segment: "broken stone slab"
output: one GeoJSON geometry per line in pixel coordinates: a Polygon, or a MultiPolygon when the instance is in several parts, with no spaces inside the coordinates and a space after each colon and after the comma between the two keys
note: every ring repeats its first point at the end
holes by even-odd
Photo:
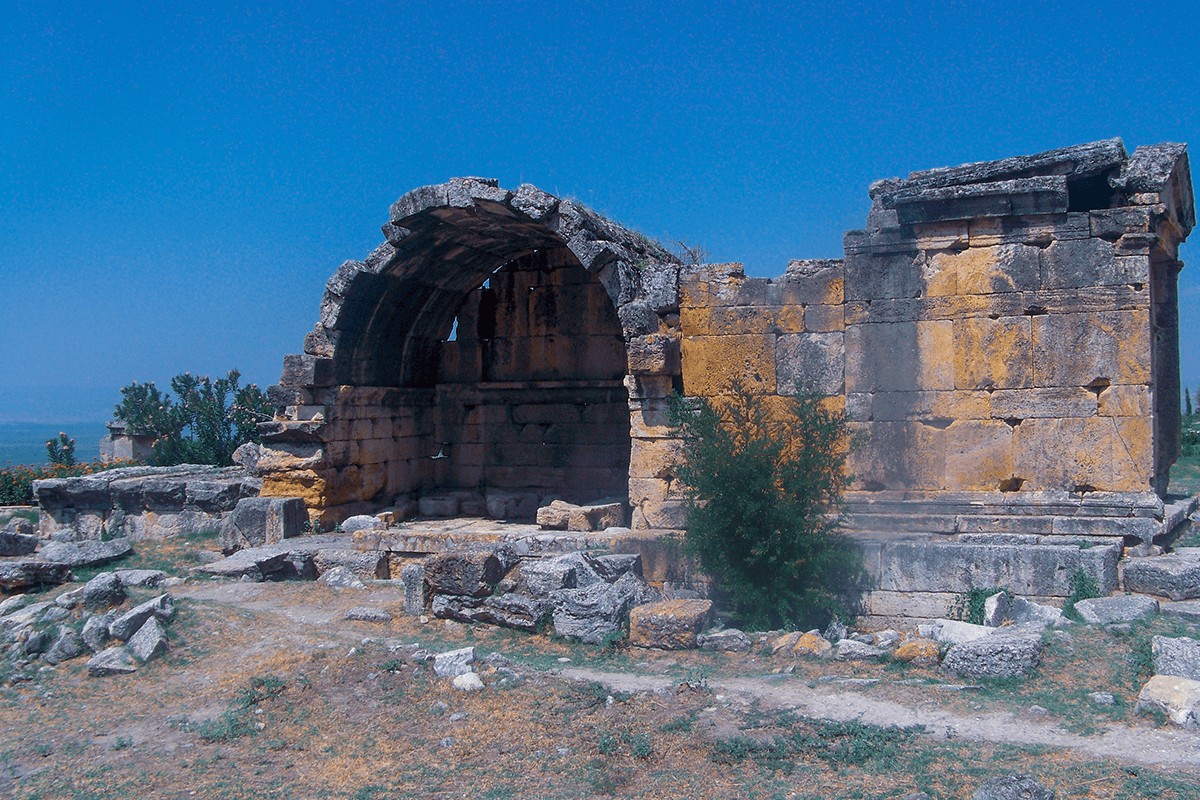
{"type": "Polygon", "coordinates": [[[1163,602],[1160,603],[1160,612],[1164,615],[1182,617],[1190,619],[1200,620],[1200,600],[1185,600],[1187,601],[1163,602]]]}
{"type": "Polygon", "coordinates": [[[109,632],[111,636],[124,642],[129,640],[145,623],[149,618],[154,617],[164,621],[171,619],[174,615],[175,611],[173,598],[168,594],[163,594],[141,603],[113,620],[109,627],[109,632]]]}
{"type": "Polygon", "coordinates": [[[292,567],[289,550],[253,548],[237,551],[232,555],[214,562],[194,567],[192,571],[217,577],[242,578],[258,582],[264,581],[273,577],[286,574],[292,567]]]}
{"type": "Polygon", "coordinates": [[[1132,622],[1152,615],[1158,612],[1160,603],[1154,598],[1136,595],[1128,595],[1080,600],[1074,605],[1075,610],[1084,621],[1091,624],[1107,624],[1132,622]]]}
{"type": "Polygon", "coordinates": [[[950,647],[941,663],[943,669],[954,674],[977,678],[1007,678],[1023,676],[1038,666],[1043,647],[1041,636],[1036,633],[1004,633],[964,642],[950,647]]]}
{"type": "Polygon", "coordinates": [[[730,628],[703,634],[697,635],[697,645],[703,650],[739,653],[746,653],[750,651],[752,643],[749,637],[741,630],[734,628],[730,628]]]}
{"type": "Polygon", "coordinates": [[[1176,601],[1200,598],[1200,555],[1178,553],[1165,555],[1131,559],[1124,564],[1124,584],[1127,591],[1163,597],[1176,601]]]}
{"type": "Polygon", "coordinates": [[[14,592],[40,586],[61,584],[72,580],[70,565],[52,561],[28,559],[17,561],[0,561],[0,592],[14,592]]]}
{"type": "Polygon", "coordinates": [[[612,584],[598,583],[582,588],[560,590],[551,594],[554,602],[553,621],[556,633],[561,636],[575,638],[590,644],[599,644],[622,629],[624,618],[631,606],[658,599],[652,590],[630,573],[612,584]]]}
{"type": "Polygon", "coordinates": [[[599,556],[585,554],[588,563],[602,580],[611,584],[630,571],[639,577],[643,576],[641,558],[640,554],[614,554],[599,556]]]}
{"type": "Polygon", "coordinates": [[[86,666],[89,676],[98,677],[135,673],[138,668],[138,663],[124,646],[117,645],[107,648],[94,656],[87,662],[86,666]]]}
{"type": "Polygon", "coordinates": [[[841,661],[877,661],[889,656],[886,649],[852,639],[842,639],[835,644],[834,651],[834,659],[841,661]]]}
{"type": "Polygon", "coordinates": [[[279,543],[286,539],[301,536],[308,518],[305,502],[299,498],[271,497],[249,497],[239,500],[235,508],[222,518],[219,530],[220,545],[223,552],[229,554],[238,550],[279,543]]]}
{"type": "Polygon", "coordinates": [[[471,550],[450,551],[432,555],[424,560],[425,581],[431,593],[470,596],[485,596],[491,593],[506,571],[507,566],[497,549],[475,549],[471,550]]]}
{"type": "Polygon", "coordinates": [[[119,538],[106,541],[87,541],[74,543],[62,542],[51,542],[42,547],[39,556],[42,560],[64,564],[70,567],[81,567],[101,564],[121,558],[131,553],[134,549],[131,540],[127,538],[119,538]]]}
{"type": "Polygon", "coordinates": [[[1055,792],[1048,788],[1030,776],[1018,774],[991,778],[979,787],[972,796],[972,800],[1055,800],[1055,792]]]}
{"type": "Polygon", "coordinates": [[[1155,635],[1152,641],[1152,651],[1155,674],[1181,677],[1200,682],[1200,641],[1187,637],[1166,637],[1155,635]]]}
{"type": "Polygon", "coordinates": [[[28,605],[31,601],[28,595],[22,594],[18,594],[9,597],[0,602],[0,617],[6,616],[28,605]]]}
{"type": "Polygon", "coordinates": [[[167,651],[168,643],[165,631],[156,616],[150,615],[127,642],[127,649],[139,662],[145,663],[167,651]]]}
{"type": "Polygon", "coordinates": [[[161,586],[169,577],[164,571],[151,569],[119,569],[114,572],[124,587],[148,588],[155,588],[161,586]]]}
{"type": "Polygon", "coordinates": [[[54,606],[53,602],[45,601],[27,605],[5,616],[0,619],[0,630],[9,631],[16,631],[31,626],[40,620],[43,614],[54,606]]]}
{"type": "Polygon", "coordinates": [[[553,592],[561,589],[576,588],[577,584],[576,578],[577,560],[564,557],[549,557],[551,558],[531,559],[521,562],[521,581],[532,596],[548,596],[553,592]]]}
{"type": "Polygon", "coordinates": [[[436,654],[433,659],[433,672],[440,677],[454,677],[473,671],[471,666],[475,660],[475,647],[467,647],[436,654]]]}
{"type": "Polygon", "coordinates": [[[500,490],[488,490],[485,494],[485,501],[487,516],[492,519],[520,522],[526,522],[535,520],[538,507],[538,496],[536,492],[519,492],[500,490]]]}
{"type": "Polygon", "coordinates": [[[1148,711],[1160,712],[1166,715],[1171,722],[1182,727],[1193,729],[1200,727],[1200,681],[1175,676],[1155,675],[1143,687],[1138,696],[1136,711],[1140,713],[1148,711]]]}
{"type": "Polygon", "coordinates": [[[993,635],[997,632],[997,628],[954,620],[944,619],[936,619],[931,623],[918,625],[918,633],[923,637],[930,638],[942,644],[960,644],[976,640],[993,635]]]}
{"type": "Polygon", "coordinates": [[[708,600],[691,600],[675,599],[635,606],[630,612],[629,642],[636,646],[669,650],[695,649],[697,643],[697,635],[708,622],[712,611],[712,602],[708,600]]]}
{"type": "Polygon", "coordinates": [[[536,631],[554,607],[548,598],[535,598],[517,593],[507,593],[483,598],[465,596],[435,595],[431,602],[431,612],[435,617],[473,623],[478,622],[528,631],[536,631]]]}
{"type": "Polygon", "coordinates": [[[383,623],[391,621],[392,617],[389,613],[381,609],[365,606],[358,606],[347,611],[345,615],[345,619],[350,620],[383,623]]]}
{"type": "Polygon", "coordinates": [[[48,650],[44,653],[43,658],[48,664],[55,665],[76,658],[88,652],[87,646],[79,633],[64,624],[58,627],[58,636],[48,650]]]}
{"type": "Polygon", "coordinates": [[[335,566],[320,575],[318,582],[334,589],[365,589],[366,585],[345,566],[335,566]]]}
{"type": "Polygon", "coordinates": [[[1022,598],[1010,596],[1007,592],[1000,592],[985,599],[985,614],[984,625],[990,627],[998,627],[1008,624],[1037,625],[1042,627],[1062,625],[1067,621],[1061,610],[1051,606],[1039,604],[1022,598]]]}
{"type": "Polygon", "coordinates": [[[548,505],[537,510],[536,519],[538,525],[545,529],[579,531],[583,532],[598,531],[611,527],[620,527],[626,525],[626,510],[623,502],[611,500],[600,501],[593,504],[579,505],[560,500],[554,500],[548,505]]]}
{"type": "Polygon", "coordinates": [[[84,609],[93,610],[99,610],[119,605],[125,601],[126,593],[122,582],[117,574],[110,572],[98,573],[82,587],[80,601],[84,609]]]}
{"type": "Polygon", "coordinates": [[[18,516],[10,518],[0,530],[0,533],[9,533],[25,535],[36,535],[35,525],[27,518],[18,516]]]}
{"type": "Polygon", "coordinates": [[[385,579],[389,577],[387,554],[382,551],[361,551],[343,548],[327,548],[316,551],[313,562],[318,574],[322,574],[328,570],[338,566],[344,567],[361,580],[385,579]]]}
{"type": "Polygon", "coordinates": [[[0,556],[22,556],[31,554],[35,551],[39,540],[35,534],[12,531],[0,531],[0,556]]]}

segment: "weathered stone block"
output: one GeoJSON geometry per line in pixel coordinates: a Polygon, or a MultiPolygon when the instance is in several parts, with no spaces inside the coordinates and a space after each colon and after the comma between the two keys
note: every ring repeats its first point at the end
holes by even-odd
{"type": "Polygon", "coordinates": [[[1163,713],[1175,724],[1190,729],[1200,728],[1200,681],[1173,676],[1155,675],[1143,687],[1138,696],[1136,710],[1140,712],[1153,710],[1163,713]]]}
{"type": "Polygon", "coordinates": [[[711,600],[668,600],[634,607],[630,613],[630,643],[637,646],[672,650],[696,648],[696,635],[707,624],[712,608],[711,600]]]}
{"type": "Polygon", "coordinates": [[[941,666],[948,672],[975,678],[1009,678],[1024,675],[1033,670],[1040,661],[1043,645],[1039,634],[1010,634],[1004,633],[954,645],[948,650],[941,666]]]}
{"type": "Polygon", "coordinates": [[[1058,387],[1045,389],[1000,389],[989,394],[990,416],[1001,419],[1055,418],[1070,417],[1091,417],[1097,413],[1097,398],[1095,393],[1083,387],[1058,387]]]}
{"type": "Polygon", "coordinates": [[[1034,384],[1041,387],[1060,386],[1106,386],[1110,384],[1140,385],[1150,383],[1150,326],[1148,309],[1089,313],[1044,314],[1032,317],[1033,376],[1034,384]]]}
{"type": "Polygon", "coordinates": [[[691,395],[712,396],[727,392],[733,380],[738,379],[753,391],[770,393],[776,390],[775,337],[770,335],[736,335],[727,336],[685,337],[682,341],[682,357],[685,393],[691,395]]]}
{"type": "Polygon", "coordinates": [[[999,389],[1028,387],[1033,385],[1033,371],[1030,359],[1031,325],[1028,317],[1002,317],[998,319],[978,318],[956,320],[953,324],[953,353],[955,369],[955,389],[982,389],[992,387],[999,389]]]}
{"type": "Polygon", "coordinates": [[[472,550],[437,553],[424,560],[425,581],[431,593],[482,597],[490,594],[504,573],[504,565],[493,550],[472,550]]]}
{"type": "Polygon", "coordinates": [[[1140,283],[1145,284],[1149,281],[1148,269],[1144,275],[1139,265],[1121,263],[1115,256],[1113,246],[1110,242],[1094,238],[1078,240],[1055,241],[1042,252],[1042,287],[1048,289],[1077,288],[1095,286],[1140,283]]]}
{"type": "Polygon", "coordinates": [[[332,359],[318,357],[306,354],[292,354],[285,356],[280,385],[295,387],[325,387],[334,385],[334,363],[332,359]]]}
{"type": "Polygon", "coordinates": [[[945,469],[944,486],[965,490],[994,491],[1014,475],[1014,461],[1012,427],[1001,421],[957,420],[944,431],[945,469]]]}
{"type": "Polygon", "coordinates": [[[273,497],[259,497],[241,499],[234,510],[221,521],[220,540],[222,549],[227,555],[239,549],[278,543],[286,539],[301,535],[308,520],[307,510],[304,501],[299,498],[273,497]]]}
{"type": "Polygon", "coordinates": [[[650,374],[678,374],[681,368],[680,346],[678,337],[661,334],[651,334],[651,335],[636,337],[628,342],[627,349],[628,368],[631,373],[650,374]]]}
{"type": "Polygon", "coordinates": [[[1200,681],[1200,642],[1188,637],[1173,638],[1155,635],[1152,641],[1152,651],[1155,675],[1167,675],[1185,678],[1191,680],[1200,681]]]}
{"type": "Polygon", "coordinates": [[[1127,560],[1123,576],[1126,590],[1168,598],[1172,600],[1184,600],[1200,598],[1200,558],[1190,554],[1171,554],[1127,560]]]}
{"type": "Polygon", "coordinates": [[[959,253],[934,255],[931,261],[942,270],[951,271],[956,277],[956,294],[967,295],[982,295],[1035,290],[1039,287],[1039,248],[1021,244],[1007,244],[990,247],[972,247],[959,253]]]}
{"type": "Polygon", "coordinates": [[[799,391],[809,394],[826,396],[843,394],[845,358],[842,333],[807,333],[779,336],[776,347],[776,378],[779,394],[791,395],[799,391]]]}
{"type": "Polygon", "coordinates": [[[1107,624],[1131,622],[1157,613],[1159,606],[1157,600],[1143,596],[1131,595],[1127,596],[1104,597],[1081,600],[1075,604],[1075,610],[1084,621],[1093,624],[1107,624]]]}

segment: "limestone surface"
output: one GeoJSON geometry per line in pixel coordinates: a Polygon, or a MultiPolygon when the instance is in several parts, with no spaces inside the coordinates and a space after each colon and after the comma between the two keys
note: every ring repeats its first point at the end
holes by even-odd
{"type": "Polygon", "coordinates": [[[670,650],[696,648],[697,635],[707,623],[712,611],[712,602],[708,600],[681,600],[675,599],[635,606],[630,612],[630,643],[637,646],[670,650]]]}

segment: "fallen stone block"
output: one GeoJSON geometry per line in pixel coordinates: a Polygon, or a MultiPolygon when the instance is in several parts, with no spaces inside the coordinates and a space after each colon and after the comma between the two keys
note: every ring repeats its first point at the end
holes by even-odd
{"type": "Polygon", "coordinates": [[[750,638],[741,630],[734,628],[697,635],[697,645],[703,650],[742,653],[749,652],[752,646],[750,638]]]}
{"type": "Polygon", "coordinates": [[[85,621],[81,633],[81,637],[88,648],[94,653],[103,650],[111,639],[109,628],[115,616],[111,613],[104,613],[91,616],[85,621]]]}
{"type": "Polygon", "coordinates": [[[31,602],[30,598],[24,594],[17,594],[0,601],[0,618],[21,609],[31,602]]]}
{"type": "Polygon", "coordinates": [[[799,636],[791,650],[791,654],[821,658],[829,658],[834,656],[834,644],[815,631],[809,631],[799,636]]]}
{"type": "Polygon", "coordinates": [[[1169,554],[1127,560],[1124,569],[1124,586],[1127,591],[1163,597],[1178,601],[1200,598],[1200,557],[1192,554],[1169,554]]]}
{"type": "Polygon", "coordinates": [[[537,524],[545,529],[586,532],[603,530],[612,527],[623,527],[626,523],[626,511],[624,503],[617,501],[604,501],[594,504],[578,505],[555,499],[547,506],[538,509],[536,516],[537,524]]]}
{"type": "Polygon", "coordinates": [[[51,542],[45,545],[38,554],[41,560],[63,564],[72,567],[81,567],[101,564],[121,558],[131,553],[133,549],[132,542],[127,538],[119,538],[106,541],[88,541],[72,543],[64,542],[51,542]]]}
{"type": "Polygon", "coordinates": [[[1150,711],[1164,713],[1171,722],[1182,727],[1194,729],[1200,726],[1200,681],[1174,676],[1156,675],[1145,684],[1138,696],[1136,711],[1140,713],[1150,711]]]}
{"type": "Polygon", "coordinates": [[[71,568],[68,564],[42,560],[0,561],[0,592],[15,592],[40,586],[61,584],[71,580],[71,568]]]}
{"type": "Polygon", "coordinates": [[[475,647],[467,647],[441,653],[434,656],[433,663],[433,669],[435,674],[440,677],[455,677],[472,671],[471,665],[475,660],[475,647]]]}
{"type": "Polygon", "coordinates": [[[581,588],[560,590],[551,594],[554,602],[553,620],[556,633],[561,636],[575,638],[590,644],[599,644],[621,630],[625,616],[631,606],[656,599],[652,590],[634,576],[628,574],[612,584],[602,582],[581,588]]]}
{"type": "Polygon", "coordinates": [[[435,518],[448,518],[458,516],[460,507],[460,498],[455,495],[430,495],[419,498],[418,503],[419,516],[435,518]]]}
{"type": "Polygon", "coordinates": [[[497,490],[488,490],[485,496],[485,503],[488,518],[518,522],[529,522],[535,519],[538,507],[538,496],[536,492],[517,492],[497,490]]]}
{"type": "Polygon", "coordinates": [[[318,582],[333,589],[365,589],[366,585],[345,566],[334,566],[319,576],[318,582]]]}
{"type": "Polygon", "coordinates": [[[106,649],[91,658],[86,666],[89,676],[99,677],[133,673],[137,671],[138,665],[136,661],[124,646],[117,645],[106,649]]]}
{"type": "Polygon", "coordinates": [[[614,582],[630,571],[637,576],[642,577],[642,567],[640,554],[610,554],[612,555],[596,556],[586,555],[589,564],[600,578],[609,583],[614,582]]]}
{"type": "Polygon", "coordinates": [[[892,654],[895,659],[902,662],[925,666],[936,666],[940,659],[940,646],[938,642],[932,639],[922,638],[915,638],[902,642],[892,654]]]}
{"type": "Polygon", "coordinates": [[[1107,624],[1132,622],[1156,614],[1159,609],[1158,601],[1150,597],[1133,595],[1086,599],[1076,602],[1074,608],[1083,620],[1091,624],[1107,624]]]}
{"type": "Polygon", "coordinates": [[[0,533],[8,533],[24,535],[35,535],[36,531],[33,522],[24,517],[11,517],[5,524],[0,533]]]}
{"type": "Polygon", "coordinates": [[[40,620],[43,614],[54,606],[53,602],[45,601],[24,606],[0,619],[0,630],[9,631],[16,631],[33,625],[40,620]]]}
{"type": "Polygon", "coordinates": [[[58,628],[57,637],[53,643],[43,655],[43,659],[49,664],[54,665],[76,658],[88,652],[88,648],[81,636],[69,627],[63,625],[58,628]]]}
{"type": "Polygon", "coordinates": [[[432,555],[424,560],[425,580],[431,593],[470,596],[484,596],[490,594],[507,570],[495,550],[474,550],[452,551],[432,555]]]}
{"type": "Polygon", "coordinates": [[[1191,680],[1200,681],[1200,641],[1187,637],[1172,638],[1155,635],[1152,641],[1152,652],[1155,675],[1165,675],[1186,678],[1191,680]]]}
{"type": "Polygon", "coordinates": [[[350,620],[383,623],[391,621],[392,617],[389,613],[381,609],[364,606],[360,606],[349,609],[345,615],[345,619],[350,620]]]}
{"type": "Polygon", "coordinates": [[[992,778],[987,781],[978,788],[972,796],[972,800],[1055,800],[1055,792],[1028,775],[1012,775],[992,778]]]}
{"type": "Polygon", "coordinates": [[[277,576],[288,574],[293,568],[289,552],[265,548],[254,548],[237,551],[232,555],[214,562],[193,568],[194,572],[210,575],[215,577],[240,578],[261,582],[277,576]]]}
{"type": "Polygon", "coordinates": [[[115,573],[105,572],[97,575],[87,582],[82,590],[80,601],[84,609],[93,610],[104,609],[119,605],[125,601],[126,593],[120,578],[115,573]]]}
{"type": "Polygon", "coordinates": [[[999,627],[1006,624],[1036,625],[1044,627],[1064,624],[1065,618],[1061,610],[1051,606],[1039,604],[1022,598],[1010,596],[1007,592],[1000,592],[986,599],[984,625],[991,627],[999,627]]]}
{"type": "Polygon", "coordinates": [[[220,521],[219,536],[222,551],[229,554],[242,549],[259,547],[269,544],[276,544],[286,539],[301,535],[308,520],[307,510],[304,501],[299,498],[271,497],[248,497],[239,500],[235,508],[220,521]]]}
{"type": "Polygon", "coordinates": [[[931,638],[942,644],[960,644],[976,640],[993,635],[997,632],[997,628],[953,620],[943,619],[937,619],[933,623],[918,625],[918,631],[922,637],[931,638]]]}
{"type": "Polygon", "coordinates": [[[1164,615],[1174,616],[1197,620],[1200,620],[1200,600],[1173,601],[1160,602],[1160,612],[1164,615]]]}
{"type": "Polygon", "coordinates": [[[31,533],[24,533],[6,530],[0,532],[0,556],[22,556],[31,554],[35,551],[39,540],[37,536],[31,533]]]}
{"type": "Polygon", "coordinates": [[[1023,676],[1038,666],[1043,647],[1040,635],[1035,633],[1021,634],[1003,633],[953,645],[947,652],[942,662],[943,669],[954,674],[976,678],[1007,678],[1023,676]]]}
{"type": "Polygon", "coordinates": [[[536,631],[554,607],[548,598],[535,598],[516,593],[507,593],[485,598],[461,596],[435,595],[431,604],[431,611],[435,617],[466,622],[479,622],[528,631],[536,631]]]}
{"type": "Polygon", "coordinates": [[[532,596],[547,596],[554,591],[577,587],[576,574],[577,560],[564,557],[547,558],[525,560],[521,565],[521,581],[532,596]]]}
{"type": "Polygon", "coordinates": [[[149,618],[154,617],[165,621],[174,616],[174,602],[169,594],[163,594],[142,603],[117,617],[109,626],[109,632],[112,637],[124,642],[129,640],[145,623],[149,618]]]}
{"type": "Polygon", "coordinates": [[[834,658],[839,661],[877,661],[887,657],[888,651],[880,647],[850,639],[843,639],[836,643],[834,650],[834,658]]]}
{"type": "Polygon", "coordinates": [[[169,577],[166,573],[160,570],[146,569],[119,569],[114,572],[124,587],[155,588],[161,586],[169,577]]]}
{"type": "Polygon", "coordinates": [[[327,548],[316,551],[312,561],[319,575],[337,566],[344,567],[361,580],[387,579],[390,575],[386,553],[381,551],[363,551],[339,548],[327,548]]]}
{"type": "Polygon", "coordinates": [[[378,517],[370,515],[356,515],[342,521],[339,526],[342,532],[348,533],[352,533],[364,530],[372,530],[386,527],[378,517]]]}
{"type": "Polygon", "coordinates": [[[669,650],[694,649],[697,644],[697,635],[708,622],[712,609],[712,602],[708,600],[682,600],[676,599],[636,606],[630,612],[629,642],[636,646],[669,650]]]}
{"type": "Polygon", "coordinates": [[[128,639],[127,646],[128,650],[139,662],[145,663],[165,652],[168,647],[168,643],[165,631],[156,617],[151,615],[141,626],[133,636],[128,639]]]}

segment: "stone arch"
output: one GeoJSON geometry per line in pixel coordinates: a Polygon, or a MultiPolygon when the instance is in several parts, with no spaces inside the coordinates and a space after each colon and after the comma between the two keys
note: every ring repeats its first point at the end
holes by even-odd
{"type": "MultiPolygon", "coordinates": [[[[526,390],[553,394],[562,407],[577,406],[582,441],[599,435],[598,447],[615,447],[610,431],[603,435],[585,427],[620,411],[625,457],[601,457],[606,469],[636,481],[649,452],[661,450],[663,403],[679,379],[678,260],[655,242],[610,221],[576,201],[556,197],[527,184],[508,191],[489,179],[463,178],[409,192],[392,205],[382,244],[363,260],[343,262],[325,286],[318,323],[305,340],[304,354],[286,357],[280,385],[269,390],[277,409],[274,422],[264,424],[264,457],[260,462],[265,494],[302,496],[325,522],[451,489],[460,494],[458,511],[496,515],[529,517],[528,498],[492,503],[488,496],[471,496],[451,467],[504,467],[505,447],[493,442],[470,464],[452,455],[444,465],[433,457],[446,451],[448,430],[470,424],[495,434],[499,422],[479,416],[494,405],[496,382],[479,378],[469,392],[460,379],[449,393],[443,359],[457,319],[493,275],[515,280],[569,283],[589,298],[596,340],[614,339],[619,350],[615,369],[588,381],[530,372],[526,390]]],[[[563,460],[578,468],[562,445],[548,464],[526,464],[529,488],[545,494],[569,494],[568,478],[537,485],[536,472],[552,476],[563,460]]],[[[637,505],[665,499],[639,485],[634,493],[624,479],[618,488],[637,505]]],[[[505,388],[519,405],[521,381],[508,380],[505,388]]],[[[478,479],[484,488],[498,480],[496,472],[478,479]]],[[[614,489],[612,480],[599,480],[597,489],[614,489]]],[[[461,453],[480,443],[462,439],[461,453]]],[[[587,355],[568,357],[576,364],[588,363],[587,355]]],[[[544,335],[565,335],[561,327],[544,335]]],[[[559,409],[565,419],[576,412],[559,409]]]]}

